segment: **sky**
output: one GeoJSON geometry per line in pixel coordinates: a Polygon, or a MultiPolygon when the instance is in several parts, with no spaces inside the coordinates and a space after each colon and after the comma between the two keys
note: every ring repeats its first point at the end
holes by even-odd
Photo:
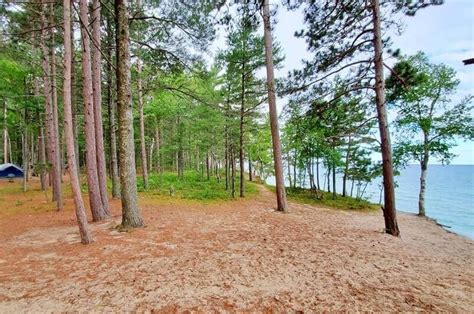
{"type": "MultiPolygon", "coordinates": [[[[464,66],[462,60],[469,58],[474,58],[474,0],[445,0],[445,5],[429,7],[419,11],[414,17],[402,17],[404,32],[398,36],[392,34],[393,48],[400,48],[402,54],[414,54],[418,51],[424,51],[429,57],[431,62],[438,63],[443,63],[457,70],[457,77],[460,81],[458,92],[452,97],[455,102],[470,94],[474,94],[474,65],[464,66]]],[[[275,72],[276,78],[286,76],[289,71],[296,68],[301,68],[301,59],[309,56],[306,50],[306,44],[304,40],[293,37],[295,32],[304,28],[303,19],[301,12],[289,12],[280,6],[278,10],[277,21],[273,35],[283,48],[286,58],[282,68],[275,72]]],[[[453,159],[452,164],[474,164],[474,143],[458,141],[458,146],[452,150],[458,156],[453,159]]],[[[286,102],[286,98],[277,98],[277,105],[280,112],[286,102]]],[[[214,45],[223,47],[224,41],[222,33],[214,45]]],[[[270,4],[274,6],[281,1],[276,0],[270,0],[270,4]]]]}

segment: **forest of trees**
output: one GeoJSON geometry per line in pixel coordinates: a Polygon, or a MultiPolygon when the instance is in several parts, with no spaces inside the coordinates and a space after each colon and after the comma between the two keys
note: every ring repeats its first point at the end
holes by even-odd
{"type": "MultiPolygon", "coordinates": [[[[86,208],[90,209],[94,222],[110,217],[109,197],[122,199],[122,228],[142,227],[145,223],[139,210],[138,191],[156,188],[152,176],[173,170],[181,180],[189,170],[199,173],[204,180],[223,180],[230,197],[246,197],[247,181],[275,177],[277,210],[288,211],[284,181],[292,188],[310,188],[315,198],[325,197],[323,191],[331,192],[333,198],[348,197],[362,198],[366,187],[376,177],[383,177],[383,211],[386,232],[399,237],[395,199],[395,172],[409,161],[417,160],[426,171],[429,155],[449,162],[449,150],[458,136],[472,139],[471,97],[451,106],[449,98],[458,85],[453,70],[443,65],[432,65],[425,55],[403,56],[390,45],[389,30],[398,26],[396,17],[410,16],[429,5],[416,1],[359,0],[298,2],[276,6],[267,1],[156,1],[98,0],[60,1],[33,0],[0,5],[0,80],[2,144],[0,150],[3,162],[21,165],[25,169],[24,190],[28,190],[29,175],[39,176],[42,190],[51,189],[56,210],[63,210],[63,179],[69,174],[82,243],[91,243],[92,237],[86,218],[86,208]],[[276,10],[303,10],[304,28],[295,35],[305,40],[310,58],[280,81],[275,79],[274,70],[285,62],[284,50],[273,27],[273,16],[276,10]],[[225,47],[220,47],[211,63],[206,57],[218,31],[225,33],[225,47]],[[287,96],[288,102],[278,117],[276,94],[287,96]],[[393,126],[407,136],[392,144],[390,130],[393,126]],[[391,68],[383,57],[396,58],[398,62],[391,68]],[[86,187],[90,204],[84,204],[82,193],[86,187]],[[342,195],[337,194],[337,180],[342,180],[342,195]],[[395,122],[391,123],[388,113],[394,107],[395,122]],[[425,142],[414,142],[421,131],[425,142]],[[374,153],[381,154],[380,162],[373,162],[374,153]]],[[[424,179],[421,175],[420,215],[424,215],[424,179]]]]}

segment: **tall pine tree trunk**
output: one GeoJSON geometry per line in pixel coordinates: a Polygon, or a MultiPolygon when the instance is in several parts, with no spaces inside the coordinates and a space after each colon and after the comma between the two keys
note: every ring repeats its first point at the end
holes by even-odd
{"type": "Polygon", "coordinates": [[[116,115],[117,109],[113,91],[114,83],[113,77],[114,77],[112,61],[113,38],[112,17],[110,12],[107,13],[107,55],[108,60],[107,65],[107,97],[109,121],[110,153],[110,167],[112,183],[112,197],[117,199],[121,198],[119,173],[117,151],[117,130],[116,115]]]}
{"type": "Polygon", "coordinates": [[[374,38],[373,36],[374,48],[375,86],[377,114],[380,134],[383,172],[384,198],[384,204],[383,208],[385,224],[385,231],[394,236],[399,236],[400,234],[397,222],[396,211],[394,181],[393,169],[392,152],[385,97],[385,88],[383,70],[383,52],[381,32],[381,17],[379,0],[372,0],[373,20],[374,38]]]}
{"type": "MultiPolygon", "coordinates": [[[[54,161],[52,162],[54,175],[53,176],[53,200],[60,204],[60,208],[58,210],[62,208],[62,167],[60,145],[59,119],[58,116],[58,97],[57,93],[56,66],[55,39],[54,32],[54,27],[51,30],[51,82],[52,104],[53,133],[54,141],[52,142],[54,153],[54,161]]],[[[54,18],[54,8],[52,3],[50,3],[50,24],[52,27],[55,23],[54,18]]]]}
{"type": "Polygon", "coordinates": [[[117,98],[119,133],[119,146],[121,190],[122,212],[122,226],[126,228],[142,227],[144,223],[138,207],[136,178],[135,157],[133,126],[133,111],[131,97],[131,80],[130,73],[131,69],[130,60],[130,45],[128,4],[128,0],[115,0],[116,36],[117,60],[116,72],[117,80],[117,98]]]}
{"type": "Polygon", "coordinates": [[[73,130],[72,117],[72,90],[71,86],[72,70],[72,55],[71,32],[71,0],[63,0],[64,26],[64,77],[63,92],[64,122],[67,152],[69,174],[74,200],[76,217],[80,233],[81,241],[84,245],[92,242],[92,236],[88,226],[84,203],[82,198],[75,155],[75,147],[74,143],[75,139],[73,130]]]}
{"type": "Polygon", "coordinates": [[[139,113],[140,133],[141,160],[144,188],[147,189],[148,187],[148,178],[147,157],[145,137],[145,132],[144,109],[144,103],[142,85],[142,80],[141,76],[142,70],[142,64],[140,58],[137,61],[137,74],[138,96],[139,113]]]}
{"type": "Polygon", "coordinates": [[[42,119],[40,114],[38,113],[39,126],[38,143],[38,162],[40,165],[40,175],[41,191],[46,191],[48,186],[45,168],[46,160],[45,133],[44,135],[43,119],[42,119]]]}
{"type": "MultiPolygon", "coordinates": [[[[246,69],[245,64],[245,60],[242,64],[241,85],[241,92],[240,121],[239,127],[240,131],[239,136],[239,158],[240,174],[239,187],[240,197],[245,197],[244,184],[244,162],[245,164],[244,157],[244,125],[245,103],[245,74],[246,69]]],[[[245,54],[245,44],[243,50],[245,54]]]]}
{"type": "Polygon", "coordinates": [[[51,78],[50,51],[51,52],[46,43],[48,36],[48,25],[46,15],[47,10],[48,11],[48,0],[42,0],[41,21],[42,28],[41,37],[41,48],[43,55],[43,60],[42,65],[44,77],[44,87],[46,114],[46,131],[48,139],[47,144],[47,150],[49,159],[52,167],[50,173],[51,182],[53,189],[53,199],[56,203],[57,210],[61,210],[63,207],[61,191],[61,186],[59,154],[57,147],[58,140],[56,132],[56,127],[53,103],[53,94],[51,78]]]}
{"type": "Polygon", "coordinates": [[[91,62],[91,53],[89,33],[87,29],[89,23],[88,16],[88,7],[87,0],[80,0],[79,4],[80,10],[81,35],[82,43],[82,64],[83,86],[84,116],[85,124],[86,160],[86,170],[89,195],[89,200],[94,222],[107,218],[107,212],[104,211],[102,203],[97,169],[95,121],[93,98],[93,94],[91,62]]]}
{"type": "Polygon", "coordinates": [[[284,183],[283,169],[280,136],[278,122],[278,116],[276,104],[273,58],[273,52],[271,28],[270,21],[269,0],[263,0],[263,14],[264,30],[265,54],[267,78],[268,100],[269,105],[271,130],[273,149],[275,173],[277,204],[277,211],[288,212],[287,206],[286,193],[284,183]]]}
{"type": "Polygon", "coordinates": [[[93,98],[94,120],[95,135],[97,172],[98,176],[99,188],[103,210],[106,215],[110,216],[107,186],[107,182],[106,165],[104,145],[103,141],[104,137],[103,133],[102,114],[102,94],[101,85],[102,81],[101,76],[101,36],[100,32],[101,10],[100,0],[93,0],[92,9],[92,76],[93,98]]]}
{"type": "MultiPolygon", "coordinates": [[[[74,87],[75,85],[75,56],[74,51],[75,53],[74,40],[74,29],[72,21],[71,24],[71,55],[72,60],[71,65],[71,93],[72,119],[72,123],[74,138],[77,139],[78,137],[78,130],[77,117],[76,119],[77,113],[77,108],[78,106],[76,100],[76,96],[74,87]]],[[[79,141],[74,141],[75,154],[76,160],[76,168],[78,172],[78,178],[80,183],[80,169],[79,146],[79,141]]],[[[67,142],[66,144],[66,150],[67,148],[67,142]]]]}

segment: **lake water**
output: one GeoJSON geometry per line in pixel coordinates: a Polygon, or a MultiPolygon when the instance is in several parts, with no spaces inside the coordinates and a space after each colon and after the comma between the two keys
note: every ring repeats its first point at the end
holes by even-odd
{"type": "MultiPolygon", "coordinates": [[[[428,170],[427,179],[426,204],[426,215],[437,220],[441,224],[445,225],[447,229],[454,232],[465,236],[474,240],[474,165],[451,165],[447,166],[437,165],[431,165],[428,170]]],[[[402,171],[400,175],[395,178],[398,185],[396,189],[396,201],[397,209],[405,212],[418,213],[418,201],[420,169],[418,165],[411,165],[402,171]]],[[[379,203],[380,193],[380,184],[381,180],[379,179],[370,184],[367,188],[365,198],[375,203],[379,203]]],[[[269,178],[266,183],[274,184],[274,178],[269,178]]],[[[337,188],[337,192],[341,194],[342,188],[341,184],[337,188]]],[[[321,173],[321,185],[323,182],[322,173],[324,169],[321,173]]],[[[340,177],[338,182],[342,183],[340,177]]],[[[350,189],[350,182],[347,187],[350,189]]]]}

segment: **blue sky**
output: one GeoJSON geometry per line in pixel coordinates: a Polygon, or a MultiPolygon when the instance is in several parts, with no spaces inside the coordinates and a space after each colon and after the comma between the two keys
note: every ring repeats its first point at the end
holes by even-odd
{"type": "MultiPolygon", "coordinates": [[[[420,11],[413,17],[402,17],[404,32],[399,36],[391,35],[395,48],[400,48],[403,54],[413,54],[420,50],[425,52],[433,63],[444,63],[453,68],[457,71],[457,76],[461,83],[457,94],[453,97],[453,101],[458,101],[468,94],[474,94],[474,65],[464,66],[462,60],[469,58],[474,58],[474,0],[445,0],[446,3],[440,6],[429,7],[420,11]]],[[[290,70],[301,67],[301,59],[307,57],[305,41],[294,37],[294,32],[303,28],[303,20],[301,12],[289,12],[280,6],[278,12],[274,34],[274,39],[280,42],[286,56],[283,68],[276,71],[276,77],[284,77],[290,70]]],[[[474,142],[459,142],[459,146],[452,151],[458,156],[451,162],[455,164],[474,164],[474,142]]],[[[223,48],[224,40],[222,34],[213,46],[223,48]]],[[[286,99],[278,98],[277,103],[279,110],[285,105],[286,99]]],[[[269,0],[274,5],[281,2],[276,0],[269,0]]]]}

